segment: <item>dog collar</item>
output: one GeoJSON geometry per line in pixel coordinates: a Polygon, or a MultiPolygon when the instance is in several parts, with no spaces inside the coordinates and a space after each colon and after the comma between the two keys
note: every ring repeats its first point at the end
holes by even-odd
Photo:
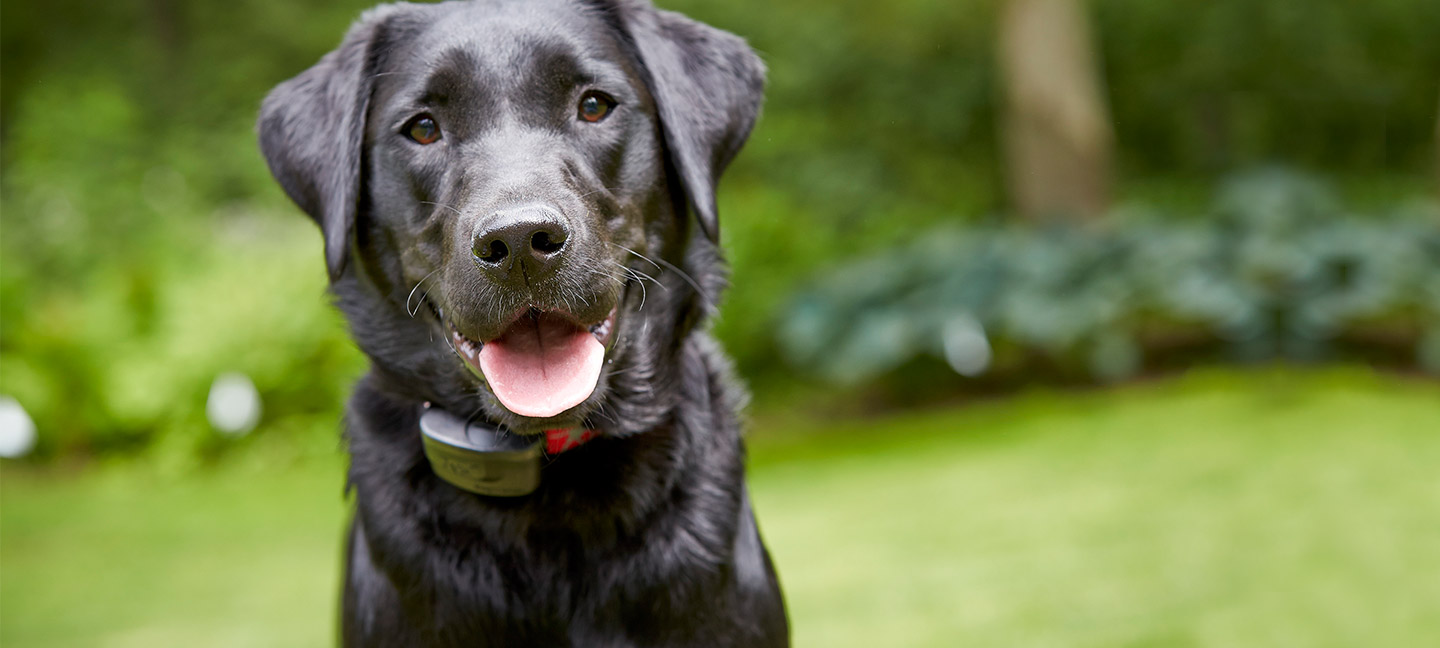
{"type": "Polygon", "coordinates": [[[425,403],[419,422],[425,454],[436,474],[454,486],[473,493],[490,496],[513,497],[528,495],[539,486],[541,459],[573,449],[595,437],[595,431],[581,428],[546,430],[542,439],[513,434],[472,421],[463,420],[444,410],[425,403]]]}

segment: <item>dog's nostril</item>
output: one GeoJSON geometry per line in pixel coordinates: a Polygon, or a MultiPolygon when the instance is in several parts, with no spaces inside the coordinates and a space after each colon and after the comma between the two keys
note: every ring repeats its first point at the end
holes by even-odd
{"type": "Polygon", "coordinates": [[[552,254],[559,251],[564,245],[566,238],[563,232],[551,232],[542,230],[535,233],[531,239],[531,248],[537,252],[544,254],[552,254]]]}
{"type": "Polygon", "coordinates": [[[478,241],[473,251],[477,258],[484,262],[491,263],[498,263],[504,259],[509,253],[508,249],[504,242],[498,239],[492,239],[488,241],[478,241]]]}

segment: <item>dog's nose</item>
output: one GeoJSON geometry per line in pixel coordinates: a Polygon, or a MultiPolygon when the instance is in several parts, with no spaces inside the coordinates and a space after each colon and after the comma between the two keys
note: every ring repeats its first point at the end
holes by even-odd
{"type": "Polygon", "coordinates": [[[564,218],[558,211],[548,207],[532,206],[518,209],[497,212],[483,222],[474,235],[472,250],[478,265],[498,281],[519,284],[541,278],[560,264],[569,234],[564,218]]]}

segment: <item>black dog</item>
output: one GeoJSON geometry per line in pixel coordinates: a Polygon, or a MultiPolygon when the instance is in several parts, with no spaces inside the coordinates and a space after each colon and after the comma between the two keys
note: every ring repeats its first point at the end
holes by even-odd
{"type": "Polygon", "coordinates": [[[716,181],[747,137],[760,108],[764,68],[743,41],[729,34],[632,0],[493,0],[379,7],[363,15],[336,50],[268,95],[259,122],[260,145],[279,184],[322,227],[332,290],[372,368],[349,403],[347,431],[357,509],[349,539],[341,631],[345,646],[777,646],[788,644],[787,620],[774,571],[757,531],[746,491],[737,411],[741,398],[722,352],[702,328],[725,281],[717,250],[716,181]],[[550,431],[550,443],[535,491],[517,498],[476,495],[439,478],[423,450],[419,419],[432,408],[524,439],[550,431]]]}

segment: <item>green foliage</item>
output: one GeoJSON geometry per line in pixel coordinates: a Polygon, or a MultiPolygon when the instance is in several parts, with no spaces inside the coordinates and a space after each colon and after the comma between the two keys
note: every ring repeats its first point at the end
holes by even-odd
{"type": "MultiPolygon", "coordinates": [[[[266,406],[261,434],[337,420],[339,395],[362,366],[323,300],[318,236],[274,186],[255,147],[252,120],[265,91],[317,60],[371,0],[94,3],[81,0],[18,0],[4,4],[0,33],[0,392],[15,396],[38,421],[43,456],[159,448],[175,456],[208,455],[229,446],[198,433],[204,394],[215,372],[241,369],[257,380],[266,406]]],[[[995,0],[716,2],[662,0],[661,4],[747,37],[771,68],[765,114],[721,189],[725,244],[736,273],[716,328],[746,375],[761,382],[783,380],[774,332],[789,296],[818,268],[866,256],[955,219],[973,222],[1003,206],[996,141],[995,0]]],[[[1097,0],[1092,4],[1129,195],[1144,186],[1176,187],[1182,204],[1211,171],[1254,158],[1296,158],[1317,169],[1353,171],[1413,190],[1431,138],[1440,61],[1436,4],[1419,0],[1300,0],[1155,3],[1138,0],[1097,0]]],[[[906,327],[892,316],[866,326],[906,327]]],[[[1440,336],[1421,346],[1440,358],[1440,336]]]]}
{"type": "Polygon", "coordinates": [[[1146,335],[1196,328],[1227,345],[1234,357],[1251,361],[1279,356],[1305,360],[1322,357],[1346,334],[1377,327],[1393,330],[1421,366],[1440,373],[1429,346],[1440,333],[1440,214],[1432,206],[1408,208],[1388,218],[1357,218],[1346,214],[1324,187],[1311,178],[1273,169],[1238,175],[1223,186],[1205,220],[1116,213],[1109,228],[980,227],[931,231],[907,246],[826,271],[789,308],[779,335],[783,348],[794,362],[841,382],[856,382],[897,366],[919,354],[940,354],[965,373],[966,357],[1008,348],[1032,349],[1083,367],[1100,379],[1117,379],[1137,372],[1146,335]]]}
{"type": "Polygon", "coordinates": [[[1278,160],[1330,169],[1425,168],[1433,163],[1433,136],[1440,62],[1440,3],[1393,0],[1354,2],[1350,0],[1175,0],[1157,3],[1146,0],[1093,0],[1092,5],[1121,153],[1127,167],[1143,175],[1146,169],[1209,171],[1278,160]]]}
{"type": "Polygon", "coordinates": [[[156,443],[179,457],[202,457],[236,443],[205,432],[204,404],[210,383],[220,372],[241,371],[255,382],[265,403],[265,429],[291,429],[300,421],[322,416],[334,430],[336,409],[359,370],[358,355],[345,339],[338,317],[325,304],[323,271],[312,226],[297,218],[250,213],[240,208],[219,214],[197,235],[150,243],[158,253],[150,262],[113,266],[108,273],[93,273],[80,284],[38,290],[26,277],[5,276],[5,300],[23,299],[27,310],[6,309],[4,356],[0,356],[0,389],[22,402],[43,431],[39,453],[95,453],[142,448],[156,443]]]}
{"type": "Polygon", "coordinates": [[[336,42],[351,13],[298,13],[287,3],[85,3],[62,0],[44,5],[8,3],[5,8],[3,233],[0,244],[0,391],[18,398],[38,424],[40,457],[154,449],[179,460],[204,458],[237,443],[208,433],[203,409],[210,382],[222,371],[243,371],[255,381],[265,401],[264,431],[291,430],[319,417],[334,431],[337,405],[359,369],[358,359],[326,305],[317,233],[280,197],[256,149],[252,123],[263,89],[296,70],[295,63],[336,42]],[[301,15],[312,28],[329,19],[333,27],[290,30],[287,21],[301,15]]]}

